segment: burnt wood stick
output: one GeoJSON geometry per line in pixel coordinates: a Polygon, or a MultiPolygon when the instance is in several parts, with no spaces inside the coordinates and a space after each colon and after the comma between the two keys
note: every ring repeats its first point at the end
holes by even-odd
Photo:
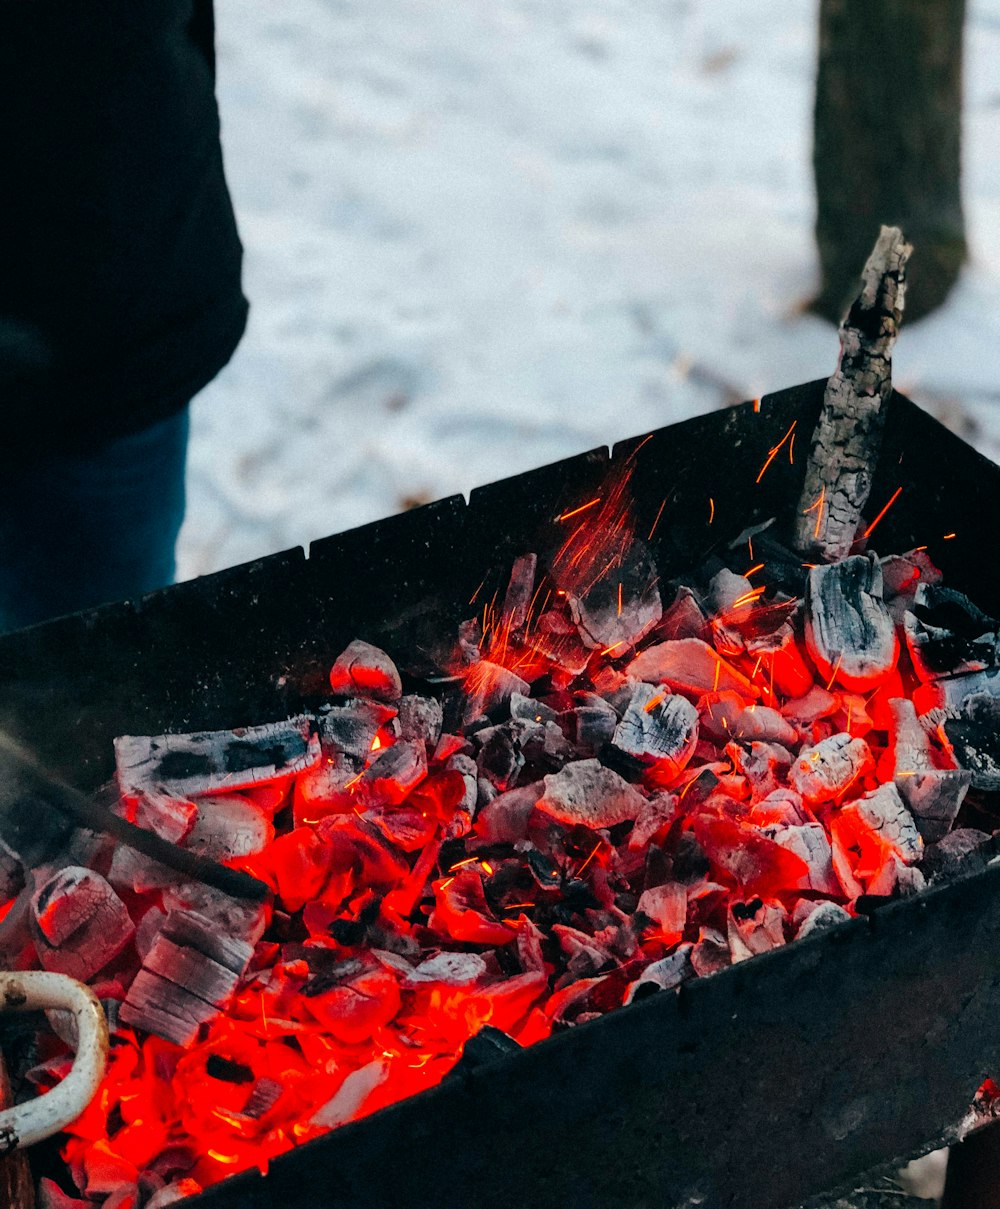
{"type": "Polygon", "coordinates": [[[803,489],[793,527],[793,541],[798,551],[816,561],[835,562],[849,555],[869,494],[881,442],[885,404],[891,392],[891,354],[901,320],[905,294],[905,266],[912,250],[898,227],[883,227],[862,275],[863,289],[840,326],[840,364],[827,385],[820,417],[815,430],[803,489]]]}
{"type": "MultiPolygon", "coordinates": [[[[193,880],[201,882],[236,898],[264,901],[271,892],[266,885],[245,872],[227,867],[181,847],[120,817],[43,769],[27,751],[5,734],[0,734],[0,839],[29,864],[48,860],[55,854],[26,839],[33,829],[47,830],[46,809],[58,812],[60,822],[107,835],[193,880]]],[[[58,848],[66,838],[63,832],[53,841],[58,848]]]]}
{"type": "MultiPolygon", "coordinates": [[[[7,1209],[35,1209],[34,1188],[26,1151],[14,1149],[0,1157],[0,1204],[7,1209]]],[[[7,1071],[2,1054],[0,1054],[0,1109],[11,1107],[13,1102],[7,1071]]]]}

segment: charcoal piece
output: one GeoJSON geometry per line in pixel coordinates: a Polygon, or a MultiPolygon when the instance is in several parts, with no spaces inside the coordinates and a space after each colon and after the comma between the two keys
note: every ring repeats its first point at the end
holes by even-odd
{"type": "Polygon", "coordinates": [[[784,749],[773,744],[761,742],[735,743],[726,744],[725,753],[732,761],[735,772],[747,780],[752,800],[758,803],[781,789],[780,773],[791,765],[791,757],[784,749]]]}
{"type": "Polygon", "coordinates": [[[785,911],[778,902],[765,902],[758,898],[745,902],[732,902],[727,918],[728,941],[733,964],[785,944],[784,925],[787,916],[785,911]]]}
{"type": "Polygon", "coordinates": [[[997,622],[979,609],[965,595],[952,589],[923,583],[917,587],[911,608],[905,614],[904,629],[908,647],[914,667],[921,679],[926,681],[946,676],[981,671],[996,664],[998,643],[997,622]]]}
{"type": "Polygon", "coordinates": [[[760,659],[760,678],[785,698],[796,698],[808,693],[813,685],[813,675],[802,654],[795,626],[791,620],[787,620],[770,632],[746,638],[746,653],[755,660],[760,659]]]}
{"type": "Polygon", "coordinates": [[[585,647],[624,654],[626,649],[635,645],[656,626],[662,615],[662,606],[657,585],[658,575],[648,550],[642,541],[633,540],[619,545],[617,564],[577,596],[568,592],[567,599],[582,642],[585,647]]]}
{"type": "Polygon", "coordinates": [[[364,760],[370,755],[378,730],[395,717],[396,711],[393,707],[380,702],[362,699],[351,699],[333,706],[319,718],[319,733],[324,756],[345,755],[357,760],[364,760]]]}
{"type": "Polygon", "coordinates": [[[182,846],[207,858],[221,862],[261,852],[274,839],[274,827],[263,810],[248,798],[233,794],[215,796],[207,795],[199,799],[194,823],[182,846]]]}
{"type": "Polygon", "coordinates": [[[961,828],[953,831],[938,841],[927,846],[921,864],[921,868],[928,880],[932,882],[946,879],[960,873],[971,873],[985,867],[991,851],[985,847],[991,838],[987,833],[969,828],[961,828]]]}
{"type": "Polygon", "coordinates": [[[484,977],[487,972],[487,963],[481,955],[469,952],[444,952],[423,961],[403,978],[402,986],[411,989],[422,985],[435,983],[451,986],[470,986],[484,977]]]}
{"type": "Polygon", "coordinates": [[[646,765],[658,765],[665,769],[671,778],[685,768],[697,745],[699,728],[698,711],[686,698],[667,693],[643,682],[634,687],[629,704],[614,733],[611,743],[614,748],[646,765]]]}
{"type": "Polygon", "coordinates": [[[870,750],[865,740],[853,738],[848,733],[838,733],[804,750],[794,762],[788,775],[791,785],[806,803],[812,804],[832,800],[844,794],[873,764],[870,750]]]}
{"type": "Polygon", "coordinates": [[[664,642],[648,647],[629,664],[625,671],[630,677],[650,683],[669,685],[674,691],[697,697],[706,692],[735,691],[748,698],[756,699],[761,693],[745,676],[723,660],[711,646],[695,637],[664,642]]]}
{"type": "Polygon", "coordinates": [[[576,703],[571,713],[575,726],[575,741],[581,755],[594,755],[612,739],[620,717],[608,702],[596,694],[588,693],[581,693],[576,695],[576,703]]]}
{"type": "Polygon", "coordinates": [[[61,870],[42,884],[31,899],[37,955],[45,969],[87,981],[119,954],[133,937],[134,927],[124,904],[107,881],[94,871],[77,866],[70,866],[61,870]]]}
{"type": "Polygon", "coordinates": [[[849,912],[843,907],[838,904],[827,901],[815,904],[811,904],[812,908],[802,921],[795,935],[795,939],[800,940],[814,934],[825,932],[851,919],[849,912]]]}
{"type": "Polygon", "coordinates": [[[427,757],[424,742],[400,740],[381,752],[362,775],[359,789],[369,805],[400,805],[407,796],[427,775],[427,757]]]}
{"type": "Polygon", "coordinates": [[[822,409],[813,436],[801,498],[795,516],[793,543],[802,554],[816,554],[828,563],[844,557],[853,545],[870,492],[884,424],[885,405],[891,393],[891,355],[902,313],[906,287],[905,270],[911,248],[898,227],[883,227],[863,272],[863,288],[840,326],[841,353],[838,367],[827,383],[822,409]]]}
{"type": "Polygon", "coordinates": [[[1000,699],[981,693],[974,693],[965,699],[958,716],[945,718],[940,725],[958,767],[972,773],[972,785],[978,789],[994,792],[1000,789],[1000,699]]]}
{"type": "MultiPolygon", "coordinates": [[[[578,627],[567,614],[551,608],[541,616],[532,633],[532,644],[536,652],[548,659],[563,673],[564,677],[573,678],[582,673],[587,666],[593,654],[593,649],[585,645],[581,639],[578,627]]],[[[629,648],[620,648],[623,652],[629,648]]]]}
{"type": "Polygon", "coordinates": [[[880,559],[883,570],[884,596],[887,601],[901,595],[906,595],[912,598],[921,584],[936,585],[941,582],[942,574],[924,550],[912,550],[900,555],[890,555],[880,559]]]}
{"type": "Polygon", "coordinates": [[[400,699],[398,718],[400,738],[404,740],[418,740],[424,742],[430,750],[436,746],[441,736],[443,724],[443,712],[441,704],[436,698],[413,695],[405,695],[400,699]]]}
{"type": "Polygon", "coordinates": [[[688,902],[686,888],[675,881],[649,888],[642,893],[638,901],[637,910],[648,918],[659,932],[667,934],[682,933],[686,924],[688,902]]]}
{"type": "Polygon", "coordinates": [[[522,628],[527,622],[534,590],[538,559],[536,554],[530,553],[517,558],[514,562],[503,602],[502,613],[504,625],[512,630],[522,628]]]}
{"type": "Polygon", "coordinates": [[[799,856],[808,865],[807,882],[797,888],[835,896],[840,895],[840,886],[833,867],[832,848],[824,827],[818,823],[808,823],[800,826],[778,826],[765,828],[764,833],[776,843],[799,856]]]}
{"type": "Polygon", "coordinates": [[[711,632],[708,618],[694,592],[689,587],[681,585],[677,590],[674,600],[670,606],[664,613],[657,628],[658,635],[665,640],[675,640],[687,638],[696,638],[707,642],[711,632]]]}
{"type": "Polygon", "coordinates": [[[846,809],[854,810],[886,842],[893,846],[908,864],[920,859],[923,849],[923,842],[917,829],[915,820],[894,784],[880,784],[876,789],[852,802],[846,809]]]}
{"type": "Polygon", "coordinates": [[[798,726],[811,726],[820,719],[832,716],[837,711],[839,704],[838,697],[815,684],[805,695],[785,702],[780,711],[789,721],[798,726]]]}
{"type": "Polygon", "coordinates": [[[972,782],[973,774],[966,769],[939,769],[934,766],[929,739],[918,718],[912,700],[897,698],[890,701],[894,724],[893,738],[895,754],[894,783],[914,816],[922,838],[928,843],[942,839],[950,830],[972,782]]]}
{"type": "Polygon", "coordinates": [[[399,672],[391,658],[381,649],[356,638],[335,660],[330,673],[330,683],[333,694],[337,696],[368,698],[386,702],[397,702],[403,692],[399,672]]]}
{"type": "Polygon", "coordinates": [[[771,742],[790,747],[797,743],[797,732],[781,714],[773,708],[753,703],[748,706],[745,699],[736,693],[706,694],[700,703],[703,730],[714,738],[724,743],[733,740],[745,742],[771,742]]]}
{"type": "Polygon", "coordinates": [[[551,722],[557,724],[559,717],[558,712],[542,702],[534,698],[525,696],[517,691],[511,694],[509,705],[512,718],[527,721],[532,721],[543,724],[551,722]]]}
{"type": "MultiPolygon", "coordinates": [[[[494,788],[501,791],[511,788],[525,762],[513,725],[508,724],[488,729],[477,735],[477,741],[482,738],[483,742],[477,760],[478,773],[487,779],[494,788]]],[[[537,727],[541,739],[545,733],[537,723],[524,724],[537,727]]]]}
{"type": "Polygon", "coordinates": [[[190,1045],[197,1039],[202,1025],[215,1017],[234,992],[253,952],[251,944],[214,931],[210,922],[190,912],[171,912],[144,959],[142,969],[133,981],[120,1012],[121,1021],[181,1045],[190,1045]]]}
{"type": "Polygon", "coordinates": [[[636,980],[630,984],[625,994],[624,1003],[628,1004],[645,998],[660,991],[674,989],[695,974],[691,957],[693,947],[689,942],[679,946],[673,953],[648,965],[636,980]]]}
{"type": "Polygon", "coordinates": [[[715,928],[703,927],[699,931],[699,939],[692,949],[690,957],[692,968],[699,977],[703,977],[731,965],[731,956],[727,938],[715,928]]]}
{"type": "Polygon", "coordinates": [[[193,913],[203,920],[218,934],[253,945],[260,939],[270,918],[268,910],[262,903],[234,897],[200,882],[177,882],[165,887],[162,892],[163,905],[168,914],[183,912],[193,913]]]}
{"type": "Polygon", "coordinates": [[[540,795],[541,787],[536,783],[500,793],[477,813],[474,827],[475,833],[486,843],[517,843],[527,838],[529,819],[540,795]]]}
{"type": "Polygon", "coordinates": [[[777,789],[756,804],[752,813],[753,820],[762,824],[771,823],[781,823],[791,826],[798,826],[812,821],[811,813],[804,808],[801,797],[792,789],[784,787],[777,789]]]}
{"type": "Polygon", "coordinates": [[[489,714],[510,699],[511,695],[516,692],[524,696],[529,694],[529,685],[517,675],[500,665],[487,660],[481,660],[469,669],[465,676],[464,687],[466,702],[463,720],[466,725],[485,714],[489,714]]]}
{"type": "Polygon", "coordinates": [[[243,1107],[242,1116],[255,1120],[260,1119],[276,1105],[283,1092],[283,1087],[281,1083],[271,1078],[264,1077],[256,1080],[250,1095],[243,1107]]]}
{"type": "Polygon", "coordinates": [[[165,790],[181,798],[251,788],[256,784],[295,774],[318,763],[321,756],[319,739],[313,733],[312,718],[301,716],[282,722],[227,731],[205,732],[184,735],[124,736],[117,738],[114,743],[119,789],[125,795],[138,795],[165,790]]]}
{"type": "Polygon", "coordinates": [[[754,586],[746,577],[736,574],[727,568],[723,568],[712,577],[709,583],[706,603],[711,613],[717,616],[727,614],[739,600],[745,599],[754,586]]]}
{"type": "Polygon", "coordinates": [[[135,821],[137,825],[154,832],[172,843],[181,843],[187,837],[195,823],[198,808],[194,802],[160,792],[153,791],[142,795],[136,800],[135,821]]]}
{"type": "Polygon", "coordinates": [[[830,566],[817,565],[810,570],[807,582],[805,631],[807,648],[821,675],[857,692],[867,692],[894,670],[899,646],[894,624],[882,598],[882,571],[874,554],[852,556],[830,566]]]}
{"type": "Polygon", "coordinates": [[[659,830],[667,825],[676,817],[678,808],[678,798],[676,794],[668,793],[660,793],[645,801],[629,835],[628,846],[630,851],[645,851],[652,838],[659,830]]]}
{"type": "Polygon", "coordinates": [[[519,1043],[499,1029],[486,1024],[466,1042],[461,1057],[449,1076],[459,1075],[500,1061],[508,1055],[521,1049],[519,1043]]]}
{"type": "Polygon", "coordinates": [[[310,1125],[325,1129],[332,1129],[347,1123],[360,1115],[366,1101],[371,1095],[389,1076],[391,1067],[387,1058],[377,1058],[349,1074],[331,1099],[310,1117],[310,1125]]]}
{"type": "Polygon", "coordinates": [[[593,828],[604,828],[637,818],[644,804],[643,796],[620,776],[594,758],[569,764],[558,773],[547,775],[544,779],[544,792],[537,806],[559,821],[567,825],[581,824],[593,828]]]}

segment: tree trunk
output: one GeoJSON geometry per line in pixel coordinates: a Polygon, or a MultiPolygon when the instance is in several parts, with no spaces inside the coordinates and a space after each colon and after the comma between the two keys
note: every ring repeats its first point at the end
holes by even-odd
{"type": "Polygon", "coordinates": [[[821,289],[811,308],[838,323],[857,290],[858,274],[882,224],[899,225],[915,250],[909,270],[908,318],[919,318],[936,308],[947,296],[967,256],[960,188],[960,137],[962,86],[962,37],[966,0],[821,0],[818,74],[814,118],[814,169],[817,193],[816,233],[822,273],[821,289]]]}

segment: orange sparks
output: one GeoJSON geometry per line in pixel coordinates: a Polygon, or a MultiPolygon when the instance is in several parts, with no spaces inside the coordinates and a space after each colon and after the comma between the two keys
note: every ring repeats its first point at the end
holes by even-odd
{"type": "Polygon", "coordinates": [[[601,502],[601,497],[596,497],[586,503],[572,510],[566,512],[558,516],[556,520],[560,522],[564,521],[581,513],[593,507],[601,502]]]}
{"type": "Polygon", "coordinates": [[[793,433],[789,446],[788,457],[789,455],[789,464],[794,466],[794,452],[795,434],[793,433]]]}
{"type": "Polygon", "coordinates": [[[650,713],[660,704],[666,699],[667,693],[664,692],[659,694],[650,700],[644,707],[644,712],[650,713]]]}
{"type": "Polygon", "coordinates": [[[481,591],[486,581],[484,578],[476,589],[469,601],[470,605],[475,603],[480,591],[481,591]]]}
{"type": "Polygon", "coordinates": [[[744,573],[744,578],[749,578],[750,576],[763,569],[765,564],[762,562],[756,564],[744,573]]]}
{"type": "Polygon", "coordinates": [[[766,589],[763,585],[759,587],[754,588],[737,598],[730,607],[734,610],[749,604],[759,599],[766,589]]]}
{"type": "Polygon", "coordinates": [[[863,538],[867,539],[902,492],[902,486],[899,486],[863,534],[863,538]]]}
{"type": "Polygon", "coordinates": [[[793,421],[791,425],[779,443],[771,449],[755,481],[758,485],[759,484],[768,468],[782,448],[787,440],[793,435],[797,421],[793,421]]]}
{"type": "Polygon", "coordinates": [[[618,648],[627,645],[624,641],[620,641],[600,651],[601,656],[609,655],[618,648]]]}
{"type": "Polygon", "coordinates": [[[956,532],[952,532],[944,535],[942,540],[950,540],[956,537],[956,532]]]}
{"type": "Polygon", "coordinates": [[[601,846],[601,842],[599,839],[590,854],[586,859],[583,864],[577,872],[575,877],[579,877],[596,855],[601,846]]]}
{"type": "Polygon", "coordinates": [[[753,541],[752,534],[748,539],[748,549],[750,561],[753,562],[754,558],[753,541]]]}
{"type": "Polygon", "coordinates": [[[761,407],[761,402],[760,398],[755,398],[753,401],[753,411],[755,414],[759,414],[761,407]]]}
{"type": "Polygon", "coordinates": [[[842,662],[843,655],[842,651],[833,667],[833,669],[825,687],[827,692],[829,691],[834,682],[842,662]]]}
{"type": "Polygon", "coordinates": [[[715,505],[714,498],[709,497],[710,510],[709,517],[709,526],[714,522],[715,509],[715,505]]]}
{"type": "Polygon", "coordinates": [[[664,498],[659,508],[652,526],[648,535],[647,540],[651,540],[660,520],[662,514],[666,503],[666,498],[664,498]]]}
{"type": "Polygon", "coordinates": [[[508,911],[519,909],[528,909],[533,908],[536,904],[529,902],[518,903],[510,904],[504,909],[508,911]]]}
{"type": "Polygon", "coordinates": [[[481,864],[482,869],[491,877],[494,872],[493,867],[486,861],[482,861],[481,864]]]}
{"type": "Polygon", "coordinates": [[[824,509],[825,499],[825,484],[821,489],[820,495],[815,503],[808,508],[804,510],[803,515],[807,515],[812,512],[818,510],[817,515],[816,524],[814,530],[814,538],[819,539],[824,509]]]}
{"type": "Polygon", "coordinates": [[[717,691],[721,673],[722,662],[721,658],[717,658],[713,686],[713,692],[717,691]]]}
{"type": "Polygon", "coordinates": [[[619,582],[617,590],[617,616],[621,617],[622,611],[622,583],[619,582]]]}

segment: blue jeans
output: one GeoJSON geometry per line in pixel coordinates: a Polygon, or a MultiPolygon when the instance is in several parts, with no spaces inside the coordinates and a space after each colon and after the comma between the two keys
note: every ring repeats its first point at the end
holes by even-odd
{"type": "Polygon", "coordinates": [[[175,574],[175,547],[185,508],[185,468],[190,418],[186,411],[88,454],[52,453],[0,475],[0,631],[11,630],[108,602],[134,597],[171,583],[175,574]]]}

